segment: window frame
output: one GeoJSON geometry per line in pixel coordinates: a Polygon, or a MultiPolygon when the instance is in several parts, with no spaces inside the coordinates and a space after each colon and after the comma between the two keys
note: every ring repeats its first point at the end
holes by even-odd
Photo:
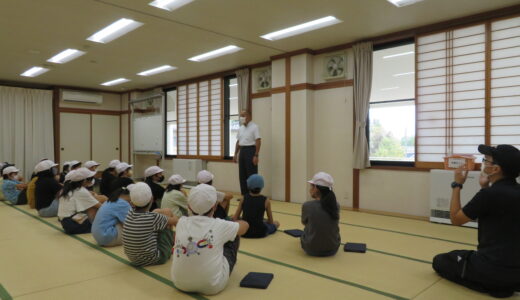
{"type": "MultiPolygon", "coordinates": [[[[379,160],[370,160],[370,166],[385,166],[408,167],[412,168],[415,167],[416,160],[416,156],[414,154],[414,161],[401,161],[379,160]]],[[[407,45],[412,44],[416,44],[415,37],[383,44],[381,45],[375,45],[373,48],[373,52],[386,49],[407,45]]],[[[381,101],[373,104],[392,103],[414,101],[414,107],[415,115],[417,114],[416,107],[416,90],[414,87],[414,98],[402,99],[397,99],[381,101]]],[[[372,103],[369,102],[368,113],[367,117],[365,130],[367,141],[368,149],[370,149],[370,110],[372,103]]],[[[415,142],[414,149],[415,153],[417,144],[415,142]]],[[[414,69],[416,63],[414,57],[414,69]]],[[[414,75],[414,85],[416,79],[414,75]]],[[[416,127],[416,122],[413,126],[416,127]]],[[[370,153],[368,153],[369,157],[370,159],[370,153]]]]}
{"type": "MultiPolygon", "coordinates": [[[[224,113],[223,117],[224,127],[224,145],[223,160],[233,160],[234,156],[227,155],[230,149],[228,148],[230,147],[229,143],[230,139],[229,128],[229,121],[231,116],[236,116],[230,114],[230,90],[229,85],[231,80],[238,77],[234,74],[223,77],[224,91],[224,113]]],[[[240,111],[238,115],[240,115],[240,111]]]]}
{"type": "MultiPolygon", "coordinates": [[[[167,93],[173,91],[177,91],[177,87],[170,87],[172,88],[163,89],[164,97],[164,128],[165,132],[164,137],[164,153],[165,158],[177,158],[178,154],[178,150],[176,155],[172,155],[168,154],[167,150],[168,134],[168,122],[169,122],[167,118],[168,112],[168,101],[167,97],[168,97],[167,93]]],[[[177,120],[175,121],[177,125],[177,138],[178,136],[178,100],[176,96],[176,108],[177,120]]],[[[177,145],[178,143],[178,138],[177,140],[177,145]]]]}

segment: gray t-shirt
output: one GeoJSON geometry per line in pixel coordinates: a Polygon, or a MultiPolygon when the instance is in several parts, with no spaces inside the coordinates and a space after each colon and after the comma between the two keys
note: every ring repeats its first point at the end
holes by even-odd
{"type": "Polygon", "coordinates": [[[319,200],[313,200],[303,204],[302,209],[302,222],[305,226],[304,232],[301,238],[301,245],[307,254],[315,256],[326,256],[335,254],[335,253],[339,247],[341,239],[339,232],[339,220],[333,220],[329,214],[322,208],[319,200]]]}

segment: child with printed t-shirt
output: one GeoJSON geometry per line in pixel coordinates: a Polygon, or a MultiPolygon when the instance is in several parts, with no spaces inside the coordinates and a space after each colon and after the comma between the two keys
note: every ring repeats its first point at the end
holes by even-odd
{"type": "Polygon", "coordinates": [[[178,289],[188,292],[196,292],[208,295],[217,294],[225,288],[228,282],[230,274],[236,262],[239,245],[239,236],[243,235],[249,227],[247,222],[243,221],[234,222],[216,218],[213,215],[218,205],[217,200],[217,194],[215,188],[206,184],[200,184],[191,190],[188,199],[189,210],[195,215],[188,217],[181,217],[176,226],[176,235],[171,272],[172,280],[178,289]]]}

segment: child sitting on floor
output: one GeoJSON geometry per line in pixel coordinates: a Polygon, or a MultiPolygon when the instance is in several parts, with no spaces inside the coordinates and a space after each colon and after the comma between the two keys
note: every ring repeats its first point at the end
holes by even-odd
{"type": "Polygon", "coordinates": [[[271,234],[275,233],[280,224],[276,221],[273,220],[270,200],[260,194],[264,186],[264,182],[263,177],[257,174],[252,174],[247,180],[247,185],[249,193],[245,195],[243,199],[241,199],[237,209],[233,217],[233,220],[238,220],[242,213],[242,219],[249,223],[249,230],[242,236],[246,238],[261,238],[271,234]],[[267,223],[263,219],[265,211],[267,214],[267,223]]]}
{"type": "Polygon", "coordinates": [[[218,205],[216,192],[215,188],[206,184],[200,184],[191,190],[188,199],[188,207],[194,215],[189,217],[181,217],[177,223],[174,254],[171,272],[172,280],[178,289],[188,292],[197,292],[209,295],[216,294],[223,290],[227,284],[232,270],[236,262],[239,245],[239,237],[247,231],[249,225],[244,221],[235,222],[214,218],[213,215],[218,205]]]}
{"type": "Polygon", "coordinates": [[[314,200],[304,203],[302,209],[301,222],[305,227],[304,232],[300,239],[303,250],[310,256],[330,256],[335,255],[340,245],[341,239],[339,232],[339,206],[332,188],[334,182],[332,177],[328,174],[323,172],[319,172],[307,183],[310,183],[310,195],[314,200]]]}
{"type": "MultiPolygon", "coordinates": [[[[86,188],[93,185],[95,173],[85,168],[79,168],[68,173],[62,193],[59,199],[58,213],[57,214],[65,233],[70,234],[91,233],[91,225],[95,218],[97,211],[102,203],[95,198],[86,188]]],[[[101,199],[102,201],[107,199],[101,199]]]]}
{"type": "Polygon", "coordinates": [[[92,234],[94,238],[99,245],[107,247],[121,245],[122,243],[122,232],[123,228],[122,225],[124,222],[128,213],[131,209],[129,191],[127,187],[122,187],[113,193],[113,194],[100,208],[92,225],[92,234]]]}
{"type": "Polygon", "coordinates": [[[18,174],[20,170],[13,166],[9,166],[4,168],[2,172],[3,176],[2,191],[5,198],[9,202],[14,205],[22,205],[27,204],[26,192],[27,184],[22,183],[23,179],[18,174]]]}
{"type": "Polygon", "coordinates": [[[168,180],[168,185],[165,192],[161,202],[161,208],[171,209],[172,214],[180,218],[182,216],[188,216],[188,207],[186,195],[184,191],[182,191],[182,187],[186,180],[180,175],[175,174],[171,176],[168,180]]]}
{"type": "MultiPolygon", "coordinates": [[[[217,191],[217,201],[218,205],[214,214],[213,217],[223,219],[229,219],[228,214],[230,201],[234,196],[230,193],[226,193],[217,191]]],[[[206,170],[201,170],[197,176],[197,180],[199,184],[206,184],[212,186],[213,184],[214,175],[210,172],[206,170]]]]}
{"type": "Polygon", "coordinates": [[[128,186],[131,202],[135,208],[128,213],[123,226],[123,245],[125,253],[134,266],[144,266],[162,264],[166,263],[171,256],[173,243],[173,237],[172,226],[177,224],[178,218],[172,215],[171,210],[167,209],[157,209],[152,212],[149,211],[152,203],[153,194],[150,188],[144,181],[128,186]]]}

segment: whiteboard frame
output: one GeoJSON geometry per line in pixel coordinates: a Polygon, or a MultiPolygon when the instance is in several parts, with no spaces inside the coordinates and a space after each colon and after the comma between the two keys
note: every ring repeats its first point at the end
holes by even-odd
{"type": "MultiPolygon", "coordinates": [[[[132,133],[130,137],[131,141],[132,149],[132,154],[156,154],[158,151],[164,157],[165,128],[164,124],[165,124],[165,92],[161,92],[142,98],[135,99],[130,101],[130,112],[132,123],[131,121],[132,129],[132,133]],[[135,149],[135,141],[134,136],[135,132],[135,118],[133,109],[133,104],[145,101],[152,99],[157,99],[155,98],[160,98],[161,103],[160,104],[160,110],[161,134],[159,146],[160,149],[155,150],[137,151],[135,149]]],[[[135,162],[135,156],[134,159],[135,162]]]]}

